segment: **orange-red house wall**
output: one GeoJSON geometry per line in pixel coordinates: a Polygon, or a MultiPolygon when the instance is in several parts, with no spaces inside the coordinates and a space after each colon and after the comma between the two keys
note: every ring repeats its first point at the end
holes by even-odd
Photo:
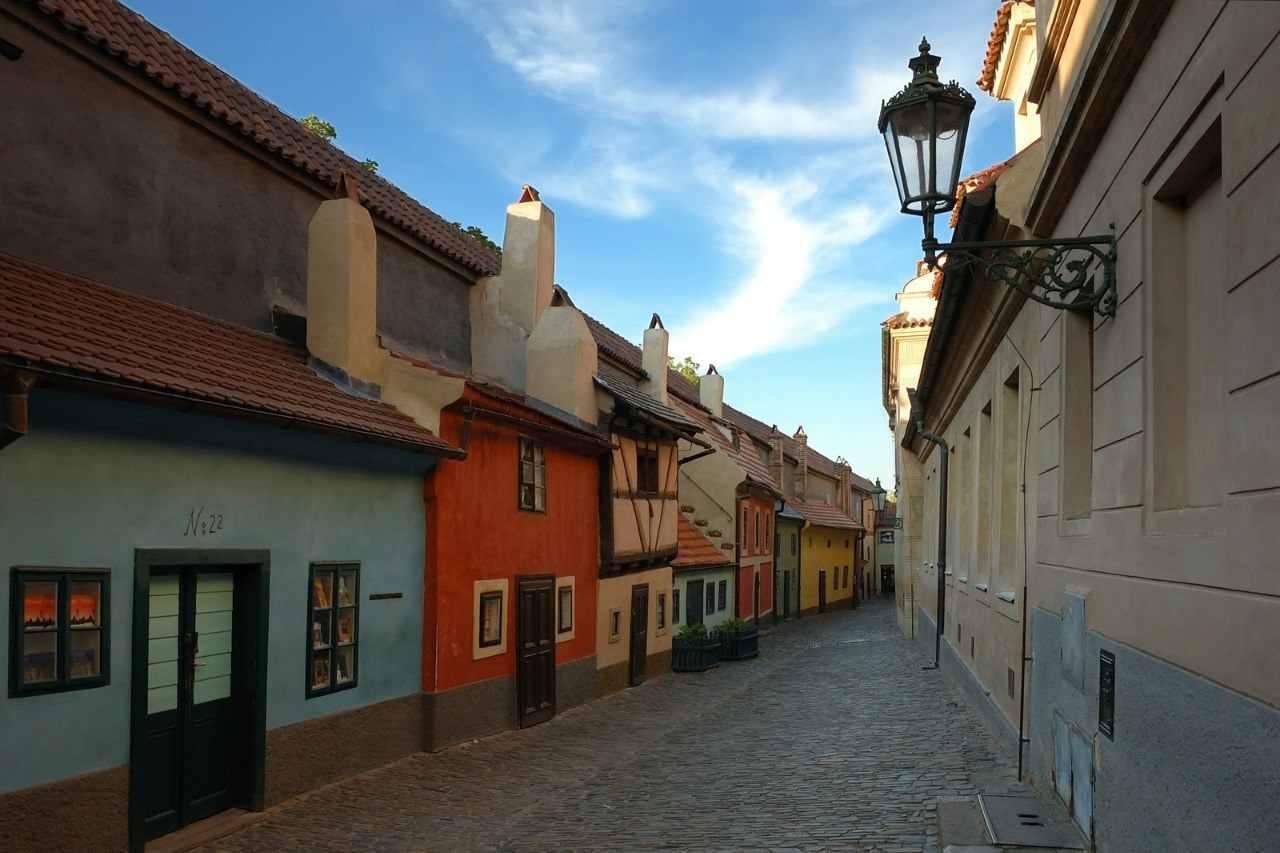
{"type": "MultiPolygon", "coordinates": [[[[574,609],[577,625],[574,639],[556,644],[556,662],[561,663],[594,654],[593,619],[599,561],[598,458],[586,445],[561,445],[555,438],[522,431],[518,425],[494,422],[478,416],[471,424],[466,460],[441,462],[425,479],[426,535],[422,678],[424,692],[438,691],[515,673],[515,577],[531,573],[576,577],[574,609]],[[472,613],[475,581],[508,579],[509,591],[503,615],[507,652],[473,661],[473,633],[476,629],[476,614],[472,613]],[[546,513],[519,510],[519,440],[522,434],[543,440],[546,464],[546,513]]],[[[460,442],[463,420],[459,404],[442,414],[441,435],[456,446],[460,442]]],[[[488,398],[474,399],[467,396],[464,401],[532,419],[538,417],[514,404],[500,404],[488,398]]]]}
{"type": "Polygon", "coordinates": [[[744,536],[740,536],[739,569],[737,573],[737,613],[741,618],[749,619],[755,615],[755,578],[758,570],[759,578],[759,614],[767,614],[773,609],[773,531],[775,522],[773,501],[749,495],[740,497],[738,518],[741,525],[742,509],[746,510],[747,525],[744,536]]]}

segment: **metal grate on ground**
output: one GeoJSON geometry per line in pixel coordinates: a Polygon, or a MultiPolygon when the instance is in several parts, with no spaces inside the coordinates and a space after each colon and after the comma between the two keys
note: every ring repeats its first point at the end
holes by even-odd
{"type": "Polygon", "coordinates": [[[1084,845],[1074,825],[1060,815],[1060,811],[1031,796],[1007,795],[979,795],[978,799],[987,828],[993,843],[1001,845],[1014,845],[1032,847],[1084,849],[1084,845]]]}

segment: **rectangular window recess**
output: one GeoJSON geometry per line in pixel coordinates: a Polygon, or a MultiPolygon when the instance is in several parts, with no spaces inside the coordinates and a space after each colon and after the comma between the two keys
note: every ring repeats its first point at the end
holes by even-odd
{"type": "Polygon", "coordinates": [[[109,599],[110,571],[106,569],[15,567],[11,569],[10,594],[10,697],[107,685],[109,681],[110,604],[109,599]]]}
{"type": "Polygon", "coordinates": [[[989,590],[989,585],[986,583],[977,583],[973,586],[977,589],[985,592],[989,590]]]}
{"type": "Polygon", "coordinates": [[[995,597],[1007,602],[1013,602],[1017,599],[1015,593],[1011,591],[998,591],[995,597]]]}
{"type": "Polygon", "coordinates": [[[357,683],[358,654],[360,621],[359,616],[359,563],[339,563],[317,562],[310,565],[309,601],[306,640],[307,658],[306,699],[356,687],[357,683]]]}

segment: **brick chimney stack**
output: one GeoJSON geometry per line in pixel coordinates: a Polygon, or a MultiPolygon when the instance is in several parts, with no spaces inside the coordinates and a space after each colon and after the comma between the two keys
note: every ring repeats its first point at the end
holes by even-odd
{"type": "Polygon", "coordinates": [[[807,436],[801,424],[793,437],[796,443],[797,468],[796,479],[796,498],[802,502],[807,500],[808,455],[807,448],[807,436]]]}

